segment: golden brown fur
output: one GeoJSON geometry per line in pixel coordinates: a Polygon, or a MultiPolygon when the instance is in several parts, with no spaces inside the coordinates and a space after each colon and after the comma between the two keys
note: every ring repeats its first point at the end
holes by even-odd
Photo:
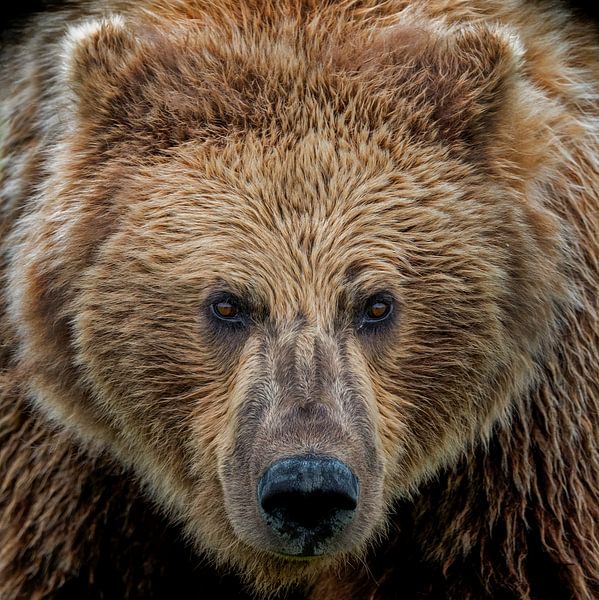
{"type": "MultiPolygon", "coordinates": [[[[277,1],[120,1],[78,3],[32,22],[23,42],[2,50],[2,175],[3,363],[0,522],[0,594],[3,598],[52,596],[71,585],[109,595],[110,578],[92,566],[115,545],[140,542],[116,588],[127,598],[155,594],[157,556],[145,524],[167,517],[173,547],[179,534],[220,569],[231,568],[265,597],[290,587],[313,598],[594,598],[599,592],[599,368],[599,55],[590,32],[551,6],[542,14],[520,1],[344,2],[277,1]],[[280,557],[264,529],[254,498],[257,478],[275,459],[304,452],[336,456],[351,465],[361,482],[361,503],[354,521],[323,557],[306,561],[280,557]],[[244,299],[252,326],[226,332],[212,321],[206,307],[224,289],[244,299]],[[385,290],[398,307],[385,329],[364,331],[357,316],[366,296],[385,290]],[[128,510],[140,515],[129,527],[122,520],[128,510]],[[115,535],[109,540],[93,532],[107,528],[115,535]]],[[[161,578],[181,578],[169,562],[163,561],[161,578]]]]}

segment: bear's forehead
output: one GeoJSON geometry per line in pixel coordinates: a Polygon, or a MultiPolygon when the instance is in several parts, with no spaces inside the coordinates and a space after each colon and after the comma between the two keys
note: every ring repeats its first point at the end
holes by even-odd
{"type": "MultiPolygon", "coordinates": [[[[373,251],[397,232],[399,220],[415,210],[428,211],[421,202],[438,192],[433,181],[426,181],[400,166],[387,150],[357,137],[353,143],[330,139],[323,135],[309,134],[285,146],[265,145],[262,138],[248,136],[222,149],[189,143],[174,155],[135,174],[131,186],[127,187],[128,198],[140,199],[127,205],[137,224],[161,222],[165,232],[171,227],[184,237],[209,238],[211,248],[222,247],[239,250],[248,245],[260,245],[263,253],[281,256],[287,247],[309,254],[323,247],[330,247],[339,252],[356,247],[373,251]]],[[[444,191],[448,191],[448,181],[441,181],[444,191]]]]}
{"type": "MultiPolygon", "coordinates": [[[[147,236],[148,248],[160,244],[189,257],[191,267],[231,273],[241,271],[247,276],[261,271],[265,278],[285,278],[290,281],[329,280],[339,286],[345,272],[362,273],[365,280],[379,272],[383,280],[403,258],[402,254],[420,228],[427,229],[456,217],[460,198],[469,193],[464,170],[447,161],[431,159],[433,151],[408,143],[396,145],[400,152],[394,154],[381,138],[359,130],[343,139],[325,131],[283,139],[267,139],[251,132],[242,137],[217,146],[199,139],[180,146],[167,157],[136,172],[127,188],[126,203],[132,237],[147,236]]],[[[452,237],[448,227],[445,236],[452,237]]]]}
{"type": "Polygon", "coordinates": [[[161,163],[140,171],[127,189],[127,240],[144,262],[151,262],[158,248],[169,255],[174,279],[184,280],[197,279],[209,289],[227,289],[241,296],[257,296],[270,306],[276,305],[286,313],[310,313],[310,307],[329,305],[344,295],[357,295],[395,288],[400,277],[397,266],[402,257],[397,224],[403,215],[415,210],[418,196],[426,189],[410,175],[399,178],[396,165],[384,149],[358,141],[354,145],[309,135],[287,147],[277,146],[265,147],[260,139],[248,136],[234,147],[207,150],[201,143],[191,143],[161,163]]]}

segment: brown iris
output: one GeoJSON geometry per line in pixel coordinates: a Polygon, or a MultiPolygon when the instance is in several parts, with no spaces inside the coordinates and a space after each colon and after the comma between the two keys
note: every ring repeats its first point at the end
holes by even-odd
{"type": "Polygon", "coordinates": [[[365,312],[366,320],[372,322],[385,320],[389,316],[392,310],[392,302],[378,298],[373,298],[367,303],[365,312]]]}
{"type": "Polygon", "coordinates": [[[212,309],[216,316],[220,318],[225,320],[234,319],[239,315],[239,310],[237,306],[231,302],[227,301],[220,301],[212,304],[212,309]]]}

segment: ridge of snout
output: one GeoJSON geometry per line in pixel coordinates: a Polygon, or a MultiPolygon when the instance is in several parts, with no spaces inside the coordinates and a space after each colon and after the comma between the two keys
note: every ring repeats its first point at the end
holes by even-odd
{"type": "Polygon", "coordinates": [[[359,494],[359,481],[349,466],[335,458],[310,455],[304,455],[281,459],[270,466],[258,481],[257,494],[262,514],[282,553],[297,556],[310,556],[324,554],[334,546],[334,540],[352,520],[358,506],[359,494]]]}

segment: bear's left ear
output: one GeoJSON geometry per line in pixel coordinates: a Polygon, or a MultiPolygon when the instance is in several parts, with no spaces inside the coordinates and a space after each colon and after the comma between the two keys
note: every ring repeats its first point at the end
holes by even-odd
{"type": "Polygon", "coordinates": [[[421,101],[430,105],[430,114],[437,127],[442,138],[450,140],[458,139],[476,145],[484,143],[497,128],[499,119],[510,112],[517,87],[523,51],[518,38],[506,30],[485,28],[466,28],[458,31],[444,38],[435,40],[421,59],[423,73],[421,101]]]}
{"type": "Polygon", "coordinates": [[[380,31],[359,49],[343,60],[344,69],[370,80],[374,91],[381,90],[387,99],[397,127],[413,134],[464,144],[479,145],[496,127],[499,114],[505,114],[517,85],[523,52],[517,36],[504,29],[479,26],[453,28],[429,22],[413,22],[391,27],[380,31]]]}

